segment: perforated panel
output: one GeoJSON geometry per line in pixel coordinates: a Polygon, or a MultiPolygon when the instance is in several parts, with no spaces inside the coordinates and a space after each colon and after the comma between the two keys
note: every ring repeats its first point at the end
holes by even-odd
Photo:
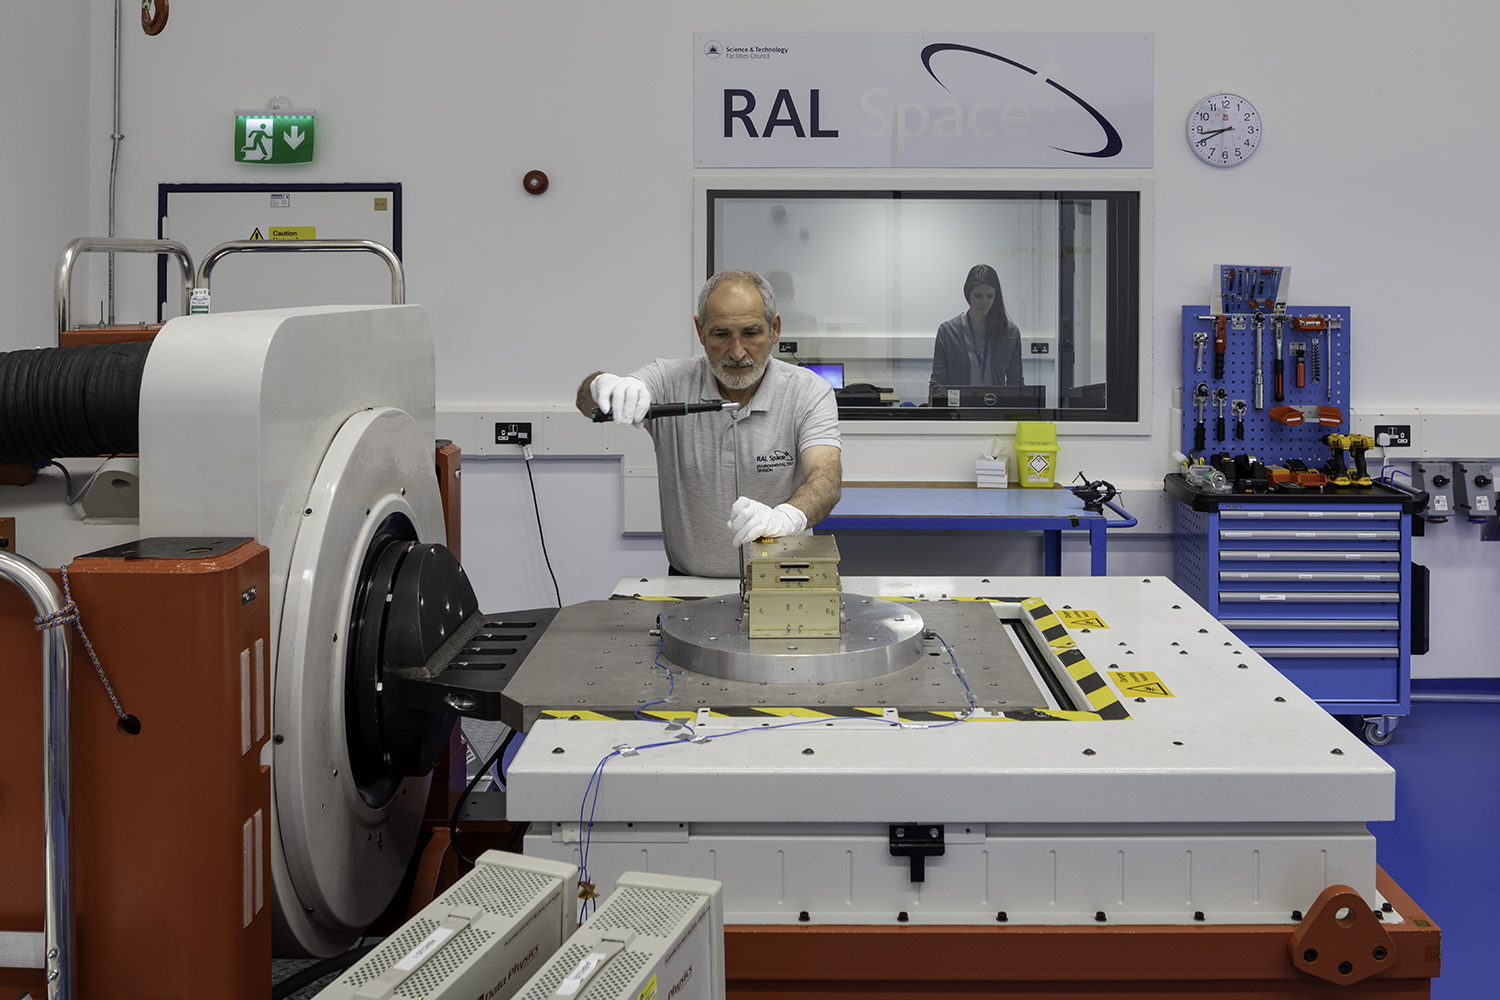
{"type": "Polygon", "coordinates": [[[388,940],[363,960],[356,964],[342,982],[356,990],[370,980],[380,976],[425,938],[437,925],[436,921],[419,917],[388,940]]]}
{"type": "Polygon", "coordinates": [[[1349,401],[1350,311],[1348,307],[1288,307],[1287,316],[1333,316],[1332,351],[1328,351],[1328,332],[1296,331],[1288,320],[1283,331],[1283,358],[1285,362],[1285,399],[1280,404],[1274,400],[1275,336],[1268,315],[1262,333],[1263,411],[1254,408],[1255,332],[1248,318],[1243,329],[1234,329],[1232,321],[1227,331],[1224,380],[1213,379],[1214,323],[1197,319],[1210,314],[1207,306],[1183,306],[1182,311],[1183,346],[1181,451],[1192,455],[1197,411],[1192,398],[1196,384],[1206,382],[1211,393],[1221,387],[1227,390],[1229,400],[1242,399],[1247,403],[1243,440],[1235,438],[1235,423],[1229,405],[1225,405],[1225,442],[1215,441],[1216,409],[1211,402],[1205,410],[1205,453],[1253,454],[1268,464],[1282,464],[1287,457],[1301,458],[1312,468],[1319,468],[1332,454],[1318,439],[1323,433],[1349,433],[1349,401]],[[1318,405],[1339,407],[1345,419],[1339,427],[1326,427],[1313,423],[1291,428],[1270,419],[1269,411],[1277,405],[1318,405]],[[1292,342],[1308,344],[1306,387],[1296,388],[1292,342]],[[1197,371],[1193,334],[1200,330],[1208,335],[1201,372],[1197,371]],[[1319,343],[1321,383],[1312,382],[1312,342],[1319,343]],[[1327,398],[1331,379],[1332,399],[1327,398]]]}
{"type": "Polygon", "coordinates": [[[1210,565],[1212,550],[1210,533],[1212,513],[1193,511],[1188,505],[1179,501],[1174,503],[1175,533],[1174,560],[1174,582],[1206,609],[1211,609],[1211,594],[1217,589],[1211,585],[1210,565]]]}
{"type": "Polygon", "coordinates": [[[556,878],[536,873],[480,864],[438,901],[443,905],[476,905],[493,914],[509,917],[516,917],[530,904],[546,894],[556,882],[556,878]]]}
{"type": "Polygon", "coordinates": [[[547,1000],[566,976],[572,971],[589,951],[591,946],[571,942],[559,950],[544,969],[529,985],[524,992],[517,995],[516,1000],[547,1000]]]}
{"type": "Polygon", "coordinates": [[[627,994],[641,970],[653,961],[649,953],[627,950],[618,954],[608,962],[583,991],[578,1000],[629,1000],[633,994],[627,994]]]}
{"type": "Polygon", "coordinates": [[[623,887],[610,897],[590,923],[596,929],[623,928],[633,930],[636,934],[670,938],[682,922],[702,901],[702,897],[691,893],[623,887]]]}
{"type": "Polygon", "coordinates": [[[471,926],[464,929],[402,982],[396,990],[396,995],[417,1000],[435,991],[467,959],[494,937],[493,932],[471,926]]]}

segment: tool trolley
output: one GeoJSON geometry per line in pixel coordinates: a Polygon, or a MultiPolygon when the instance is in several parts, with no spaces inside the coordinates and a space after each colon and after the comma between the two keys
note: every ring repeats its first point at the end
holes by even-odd
{"type": "Polygon", "coordinates": [[[1166,476],[1165,488],[1175,501],[1174,581],[1203,607],[1332,714],[1360,716],[1367,743],[1386,745],[1400,717],[1410,713],[1410,657],[1427,647],[1427,570],[1411,561],[1412,516],[1425,506],[1425,497],[1378,484],[1317,496],[1270,494],[1254,496],[1209,493],[1194,486],[1180,473],[1166,476]]]}
{"type": "Polygon", "coordinates": [[[1168,474],[1164,486],[1175,502],[1174,580],[1195,600],[1332,714],[1360,717],[1366,742],[1383,746],[1410,707],[1410,656],[1427,651],[1427,569],[1411,562],[1412,515],[1424,509],[1427,495],[1368,480],[1360,452],[1358,475],[1344,460],[1349,399],[1350,311],[1347,307],[1286,307],[1289,269],[1215,266],[1214,306],[1183,306],[1182,451],[1195,459],[1226,453],[1253,456],[1264,477],[1230,484],[1220,477],[1217,492],[1201,478],[1179,473],[1168,474]],[[1286,474],[1286,468],[1316,470],[1321,472],[1286,474]]]}

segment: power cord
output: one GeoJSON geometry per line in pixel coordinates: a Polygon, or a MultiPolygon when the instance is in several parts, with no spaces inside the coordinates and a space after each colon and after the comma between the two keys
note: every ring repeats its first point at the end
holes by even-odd
{"type": "Polygon", "coordinates": [[[523,447],[523,456],[531,489],[541,545],[547,567],[552,580],[559,609],[563,606],[557,581],[551,565],[545,541],[538,500],[531,468],[532,453],[529,445],[523,447]]]}
{"type": "MultiPolygon", "coordinates": [[[[470,866],[475,865],[475,859],[469,856],[461,847],[457,827],[457,821],[464,805],[481,778],[485,777],[503,758],[503,754],[518,734],[513,728],[500,743],[468,783],[456,804],[450,817],[449,825],[450,841],[459,859],[470,866]]],[[[499,776],[504,779],[503,770],[499,776]]]]}
{"type": "Polygon", "coordinates": [[[68,506],[76,505],[89,491],[104,469],[108,462],[117,457],[118,452],[107,457],[79,490],[77,494],[73,494],[72,479],[69,469],[54,459],[41,464],[54,466],[61,470],[65,480],[66,502],[68,506]]]}

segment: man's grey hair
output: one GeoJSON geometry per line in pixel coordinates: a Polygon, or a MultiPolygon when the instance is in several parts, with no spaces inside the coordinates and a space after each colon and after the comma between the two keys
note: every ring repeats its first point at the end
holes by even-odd
{"type": "Polygon", "coordinates": [[[769,282],[757,272],[746,270],[729,270],[716,273],[704,283],[698,295],[696,316],[702,321],[705,317],[707,301],[711,294],[721,285],[727,282],[738,282],[751,285],[757,289],[763,302],[765,323],[769,333],[776,313],[775,306],[775,293],[769,282]]]}

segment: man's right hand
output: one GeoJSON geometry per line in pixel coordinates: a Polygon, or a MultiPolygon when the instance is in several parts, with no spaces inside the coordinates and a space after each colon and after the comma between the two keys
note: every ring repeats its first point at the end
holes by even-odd
{"type": "Polygon", "coordinates": [[[649,388],[641,380],[628,376],[619,376],[601,372],[590,385],[590,392],[600,411],[612,415],[615,423],[632,426],[639,426],[644,422],[647,411],[652,402],[649,388]]]}

